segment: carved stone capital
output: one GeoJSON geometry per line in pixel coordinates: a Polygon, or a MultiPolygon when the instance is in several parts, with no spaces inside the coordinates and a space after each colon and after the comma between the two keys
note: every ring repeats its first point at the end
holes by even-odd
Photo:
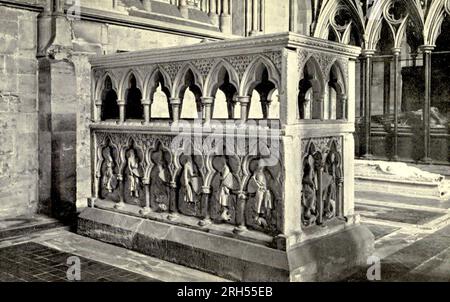
{"type": "Polygon", "coordinates": [[[250,96],[238,96],[237,98],[238,102],[242,104],[243,105],[247,105],[249,104],[251,99],[250,96]]]}
{"type": "Polygon", "coordinates": [[[425,53],[431,53],[435,48],[435,46],[431,45],[424,45],[419,48],[425,53]]]}
{"type": "Polygon", "coordinates": [[[214,97],[201,97],[202,104],[205,105],[212,105],[214,101],[214,97]]]}
{"type": "Polygon", "coordinates": [[[181,105],[181,99],[179,98],[170,98],[170,104],[173,105],[181,105]]]}

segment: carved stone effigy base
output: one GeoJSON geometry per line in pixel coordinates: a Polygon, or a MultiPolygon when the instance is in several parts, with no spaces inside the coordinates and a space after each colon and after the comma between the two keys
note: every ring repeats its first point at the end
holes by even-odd
{"type": "Polygon", "coordinates": [[[416,197],[421,197],[439,199],[447,199],[450,195],[450,182],[441,175],[427,172],[403,163],[378,161],[369,161],[359,160],[355,162],[355,186],[360,191],[369,191],[390,193],[416,197]]]}
{"type": "Polygon", "coordinates": [[[339,281],[352,274],[359,268],[366,265],[367,260],[373,252],[373,235],[364,227],[358,225],[343,229],[339,232],[323,237],[318,240],[310,240],[292,247],[285,251],[272,248],[242,240],[217,235],[202,231],[148,219],[95,208],[87,208],[80,215],[78,219],[78,234],[113,244],[151,256],[210,273],[235,281],[271,282],[306,281],[339,281]]]}
{"type": "Polygon", "coordinates": [[[93,121],[90,127],[92,138],[92,184],[91,207],[81,213],[78,225],[80,234],[128,248],[139,252],[237,281],[339,281],[366,264],[373,249],[373,235],[360,224],[354,213],[354,91],[355,67],[360,48],[333,43],[291,33],[283,33],[236,40],[205,43],[196,45],[103,56],[91,59],[93,87],[93,121]],[[336,98],[323,98],[330,86],[336,91],[336,98]],[[194,103],[184,96],[187,89],[195,95],[194,103]],[[251,98],[254,90],[260,95],[259,101],[251,98]],[[219,89],[226,98],[216,97],[219,89]]]}

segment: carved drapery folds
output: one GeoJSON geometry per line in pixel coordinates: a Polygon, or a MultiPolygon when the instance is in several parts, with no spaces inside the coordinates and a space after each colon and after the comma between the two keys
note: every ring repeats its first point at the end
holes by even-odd
{"type": "Polygon", "coordinates": [[[342,137],[328,137],[303,140],[302,147],[304,153],[302,164],[302,194],[301,198],[302,210],[302,223],[305,228],[315,224],[319,225],[323,224],[337,216],[342,215],[341,210],[343,206],[343,200],[342,190],[343,184],[342,141],[342,137]]]}
{"type": "Polygon", "coordinates": [[[236,226],[237,231],[248,228],[272,234],[277,233],[280,218],[278,210],[281,202],[283,181],[281,159],[275,164],[268,161],[268,151],[270,147],[266,145],[262,148],[241,150],[234,153],[221,148],[208,138],[194,139],[172,136],[99,131],[94,133],[96,143],[95,189],[97,198],[116,202],[116,208],[122,208],[126,204],[141,207],[140,213],[159,212],[175,213],[198,218],[200,225],[204,226],[210,223],[224,223],[236,226]]]}

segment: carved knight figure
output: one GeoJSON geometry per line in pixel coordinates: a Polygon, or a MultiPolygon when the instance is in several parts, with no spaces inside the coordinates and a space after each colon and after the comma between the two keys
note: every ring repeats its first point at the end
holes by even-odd
{"type": "Polygon", "coordinates": [[[132,197],[139,198],[139,194],[140,178],[142,177],[139,171],[139,164],[134,150],[129,151],[128,160],[128,169],[129,175],[128,175],[130,186],[130,193],[132,197]]]}
{"type": "Polygon", "coordinates": [[[221,172],[220,180],[220,184],[217,199],[221,207],[221,219],[224,221],[230,221],[231,217],[229,213],[230,201],[230,194],[233,189],[234,181],[233,176],[227,163],[225,162],[221,172]]]}
{"type": "Polygon", "coordinates": [[[117,179],[114,173],[114,162],[109,149],[107,155],[105,159],[105,170],[102,181],[103,187],[110,193],[111,193],[116,189],[117,185],[117,179]]]}
{"type": "Polygon", "coordinates": [[[258,225],[263,226],[267,226],[267,222],[266,218],[270,213],[273,208],[272,197],[271,193],[268,187],[267,180],[264,172],[265,168],[260,162],[258,167],[254,174],[250,180],[249,185],[249,194],[255,194],[256,216],[255,221],[258,225]]]}

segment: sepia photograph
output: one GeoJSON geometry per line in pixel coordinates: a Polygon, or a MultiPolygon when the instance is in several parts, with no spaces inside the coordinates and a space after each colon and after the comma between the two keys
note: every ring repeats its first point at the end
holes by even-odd
{"type": "Polygon", "coordinates": [[[355,285],[410,282],[450,283],[450,0],[0,0],[0,285],[40,283],[67,284],[91,283],[150,284],[142,286],[173,298],[193,297],[203,300],[238,297],[277,298],[286,289],[298,293],[304,283],[355,285]]]}

